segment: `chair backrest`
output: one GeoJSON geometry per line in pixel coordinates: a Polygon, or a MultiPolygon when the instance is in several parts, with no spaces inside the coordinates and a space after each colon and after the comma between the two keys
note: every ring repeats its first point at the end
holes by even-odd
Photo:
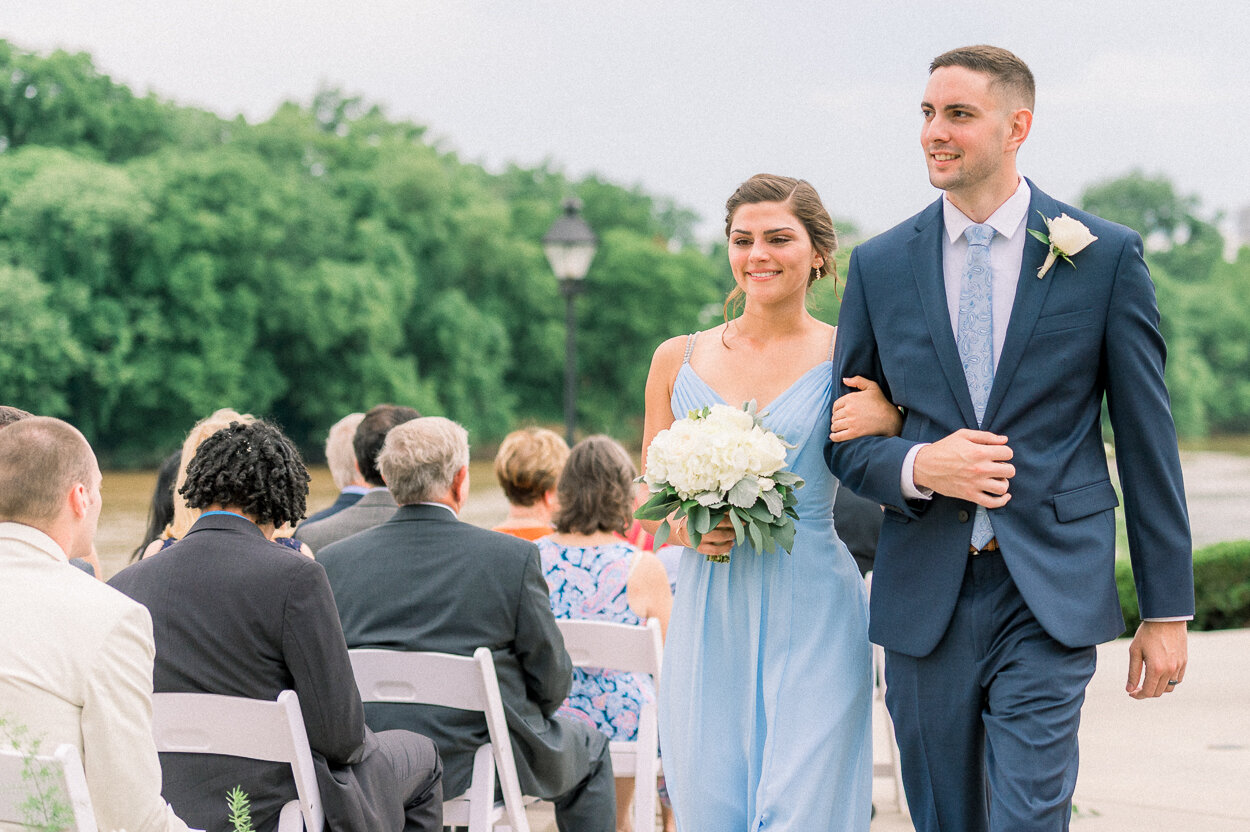
{"type": "MultiPolygon", "coordinates": [[[[479,647],[471,657],[429,652],[411,652],[362,648],[348,650],[362,702],[377,702],[431,705],[483,713],[487,726],[494,765],[503,795],[506,814],[514,832],[529,832],[526,816],[492,654],[487,647],[479,647]]],[[[493,802],[493,782],[488,791],[493,802]]]]}
{"type": "Polygon", "coordinates": [[[591,620],[558,619],[557,624],[563,636],[566,649],[575,666],[601,668],[627,672],[651,674],[658,690],[662,660],[662,639],[658,619],[651,618],[642,626],[591,620]]]}
{"type": "Polygon", "coordinates": [[[203,693],[157,693],[153,695],[153,729],[158,752],[216,754],[289,764],[292,769],[304,825],[309,832],[323,832],[324,815],[310,749],[297,694],[292,690],[283,690],[275,702],[203,693]]]}
{"type": "Polygon", "coordinates": [[[51,821],[52,817],[39,817],[54,807],[61,809],[61,820],[69,822],[66,832],[98,832],[82,765],[76,746],[62,743],[52,754],[28,754],[10,747],[0,749],[0,823],[22,824],[29,819],[25,816],[28,807],[35,812],[34,821],[51,821]],[[45,805],[39,805],[41,795],[45,805]]]}
{"type": "MultiPolygon", "coordinates": [[[[575,666],[645,674],[651,674],[658,692],[662,659],[662,637],[658,619],[651,618],[642,626],[590,620],[557,619],[557,624],[563,636],[566,648],[575,666]]],[[[633,774],[635,779],[634,812],[634,832],[651,832],[654,828],[658,743],[657,708],[653,701],[641,706],[636,739],[631,742],[611,742],[611,748],[614,772],[618,777],[633,774]]]]}

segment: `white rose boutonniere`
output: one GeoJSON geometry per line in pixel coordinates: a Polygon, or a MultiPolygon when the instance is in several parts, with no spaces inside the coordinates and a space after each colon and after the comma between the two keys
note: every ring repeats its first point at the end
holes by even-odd
{"type": "Polygon", "coordinates": [[[1097,239],[1083,223],[1062,213],[1058,217],[1051,219],[1041,215],[1047,226],[1048,234],[1032,229],[1028,229],[1030,234],[1048,246],[1049,250],[1043,265],[1039,268],[1037,276],[1040,280],[1060,257],[1075,268],[1071,258],[1097,239]]]}

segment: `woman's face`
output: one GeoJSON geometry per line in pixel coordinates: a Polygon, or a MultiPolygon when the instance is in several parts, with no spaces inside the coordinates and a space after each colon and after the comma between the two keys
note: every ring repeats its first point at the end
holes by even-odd
{"type": "Polygon", "coordinates": [[[735,281],[750,300],[759,303],[772,303],[786,299],[796,294],[804,295],[813,269],[824,264],[823,258],[814,248],[804,225],[784,204],[776,202],[744,204],[736,210],[731,223],[728,244],[729,258],[735,281]]]}

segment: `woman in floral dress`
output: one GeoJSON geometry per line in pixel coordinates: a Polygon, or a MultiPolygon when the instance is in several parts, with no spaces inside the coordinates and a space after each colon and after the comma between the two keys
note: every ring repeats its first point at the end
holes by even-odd
{"type": "MultiPolygon", "coordinates": [[[[667,575],[660,561],[651,553],[641,551],[621,537],[632,521],[635,468],[626,450],[607,436],[592,436],[575,445],[557,484],[559,508],[554,518],[556,532],[537,541],[550,591],[552,609],[557,618],[607,621],[638,625],[655,616],[666,631],[672,602],[667,575]]],[[[641,705],[655,700],[655,691],[649,677],[606,670],[576,669],[570,695],[559,711],[563,716],[588,722],[616,742],[635,739],[641,705]]],[[[630,813],[634,782],[633,778],[617,778],[617,830],[631,830],[630,813]]]]}

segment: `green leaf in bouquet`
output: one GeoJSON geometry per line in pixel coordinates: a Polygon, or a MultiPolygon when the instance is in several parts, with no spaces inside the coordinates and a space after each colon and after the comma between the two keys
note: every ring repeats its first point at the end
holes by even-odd
{"type": "Polygon", "coordinates": [[[795,488],[803,486],[804,482],[798,475],[792,472],[784,470],[779,470],[773,474],[771,478],[779,485],[784,486],[788,488],[793,487],[795,488]]]}
{"type": "Polygon", "coordinates": [[[756,416],[758,408],[756,399],[752,399],[742,405],[742,409],[754,418],[756,416]]]}
{"type": "Polygon", "coordinates": [[[635,511],[634,516],[639,519],[648,520],[663,520],[682,503],[668,488],[655,493],[641,506],[635,511]]]}
{"type": "Polygon", "coordinates": [[[773,527],[772,535],[780,546],[788,553],[792,552],[795,533],[795,525],[791,522],[783,522],[773,527]]]}
{"type": "Polygon", "coordinates": [[[708,508],[697,503],[688,510],[689,526],[701,535],[705,534],[711,529],[710,520],[710,513],[708,508]]]}
{"type": "Polygon", "coordinates": [[[796,521],[799,519],[799,515],[793,506],[786,506],[784,513],[791,518],[796,521]]]}
{"type": "Polygon", "coordinates": [[[749,508],[755,501],[759,492],[758,482],[755,477],[748,476],[738,481],[726,494],[726,499],[730,504],[743,508],[749,508]]]}
{"type": "Polygon", "coordinates": [[[763,551],[763,540],[759,525],[758,523],[752,522],[746,526],[748,532],[753,546],[758,554],[763,551]]]}
{"type": "Polygon", "coordinates": [[[776,541],[774,540],[773,533],[775,527],[770,524],[762,524],[759,526],[763,545],[760,551],[762,553],[768,553],[773,552],[776,548],[776,541]]]}
{"type": "Polygon", "coordinates": [[[742,521],[739,517],[739,510],[733,507],[729,507],[728,514],[735,533],[735,545],[740,545],[744,542],[746,534],[742,521]]]}
{"type": "Polygon", "coordinates": [[[779,494],[775,490],[764,491],[760,493],[760,497],[766,506],[771,516],[775,518],[779,517],[783,514],[784,501],[783,497],[779,494]]]}
{"type": "Polygon", "coordinates": [[[756,502],[746,508],[747,511],[753,520],[765,523],[770,523],[773,517],[766,506],[761,502],[756,502]]]}
{"type": "Polygon", "coordinates": [[[703,534],[688,524],[687,527],[687,533],[690,539],[690,548],[697,549],[701,542],[703,534]]]}
{"type": "MultiPolygon", "coordinates": [[[[671,532],[671,527],[667,518],[665,518],[654,535],[653,544],[654,549],[658,550],[667,540],[671,532]]],[[[640,518],[644,520],[649,518],[640,518]]]]}

